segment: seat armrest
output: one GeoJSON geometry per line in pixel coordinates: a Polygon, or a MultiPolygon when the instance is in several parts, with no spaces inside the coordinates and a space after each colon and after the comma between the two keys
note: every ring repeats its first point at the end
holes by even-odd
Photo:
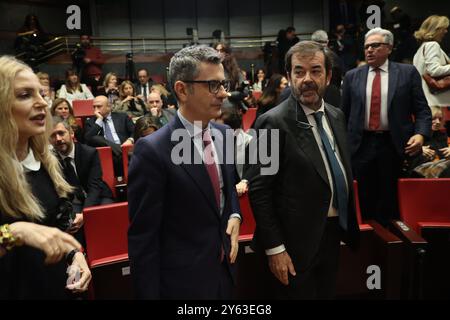
{"type": "Polygon", "coordinates": [[[427,241],[419,235],[409,226],[403,222],[399,220],[392,220],[390,224],[389,225],[389,229],[395,234],[402,239],[408,244],[419,245],[426,245],[427,241]]]}

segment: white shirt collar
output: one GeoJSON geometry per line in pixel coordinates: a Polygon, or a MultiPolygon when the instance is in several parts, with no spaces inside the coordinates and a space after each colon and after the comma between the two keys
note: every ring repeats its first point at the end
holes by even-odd
{"type": "Polygon", "coordinates": [[[33,152],[31,148],[29,148],[29,151],[27,157],[22,161],[21,162],[22,167],[23,167],[25,172],[35,171],[39,171],[41,166],[41,162],[37,160],[36,159],[33,152]]]}
{"type": "MultiPolygon", "coordinates": [[[[389,59],[386,59],[385,63],[378,68],[385,72],[388,73],[389,59]]],[[[369,67],[369,71],[373,71],[375,68],[371,66],[369,67]]]]}
{"type": "MultiPolygon", "coordinates": [[[[179,118],[183,125],[189,133],[191,137],[201,136],[203,131],[202,127],[196,126],[196,125],[192,123],[183,116],[179,110],[177,110],[177,113],[179,118]]],[[[208,123],[207,129],[210,129],[210,123],[208,123]]]]}
{"type": "Polygon", "coordinates": [[[305,106],[300,103],[299,103],[305,113],[306,116],[311,115],[317,112],[321,111],[325,114],[324,101],[322,98],[322,103],[320,108],[316,111],[305,106]]]}

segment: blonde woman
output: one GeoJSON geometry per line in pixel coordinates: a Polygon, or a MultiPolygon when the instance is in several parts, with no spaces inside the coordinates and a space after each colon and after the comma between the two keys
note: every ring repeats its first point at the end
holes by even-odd
{"type": "Polygon", "coordinates": [[[86,291],[91,276],[79,243],[71,236],[61,230],[70,225],[71,207],[67,200],[72,189],[63,178],[58,161],[49,149],[48,139],[51,128],[50,117],[46,102],[39,93],[41,86],[36,76],[28,66],[10,57],[0,57],[0,128],[0,271],[0,299],[68,299],[66,288],[74,292],[86,291]],[[66,272],[67,264],[64,260],[81,271],[81,278],[77,282],[68,284],[66,272]]]}
{"type": "Polygon", "coordinates": [[[135,123],[137,119],[147,113],[147,108],[145,102],[141,99],[135,96],[135,91],[133,83],[127,80],[124,80],[119,87],[120,101],[116,101],[113,108],[112,112],[124,112],[128,114],[128,115],[133,121],[135,123]]]}
{"type": "MultiPolygon", "coordinates": [[[[440,45],[448,30],[449,24],[449,19],[445,16],[432,15],[423,22],[419,30],[415,32],[414,36],[421,44],[414,57],[413,63],[422,76],[426,73],[433,77],[439,77],[450,76],[450,59],[441,48],[440,45]]],[[[422,85],[429,107],[434,106],[443,107],[450,106],[450,90],[435,94],[431,93],[426,81],[422,78],[422,85]]]]}
{"type": "Polygon", "coordinates": [[[107,97],[110,104],[112,105],[119,99],[118,80],[116,73],[112,72],[108,72],[104,78],[103,87],[99,90],[98,95],[103,95],[107,97]]]}
{"type": "Polygon", "coordinates": [[[80,81],[77,72],[73,69],[68,69],[66,72],[65,83],[61,87],[59,91],[58,98],[64,98],[68,100],[71,105],[73,100],[84,100],[95,99],[88,87],[84,84],[80,83],[80,81]]]}

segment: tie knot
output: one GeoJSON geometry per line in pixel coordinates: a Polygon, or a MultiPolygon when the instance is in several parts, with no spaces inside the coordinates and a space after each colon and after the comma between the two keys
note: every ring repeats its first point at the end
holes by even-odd
{"type": "Polygon", "coordinates": [[[379,68],[374,68],[373,70],[377,75],[380,74],[381,69],[379,68]]]}
{"type": "Polygon", "coordinates": [[[64,160],[66,166],[69,165],[71,165],[71,158],[70,157],[66,157],[64,160]]]}
{"type": "Polygon", "coordinates": [[[319,112],[315,112],[313,115],[315,119],[318,126],[320,125],[320,126],[322,125],[322,121],[323,113],[322,111],[317,111],[319,112]]]}

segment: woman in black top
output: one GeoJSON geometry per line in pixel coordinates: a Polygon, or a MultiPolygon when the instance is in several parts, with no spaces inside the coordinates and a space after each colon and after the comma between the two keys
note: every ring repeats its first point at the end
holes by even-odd
{"type": "Polygon", "coordinates": [[[72,189],[63,178],[58,162],[49,149],[48,139],[51,128],[50,117],[47,104],[40,94],[40,85],[36,76],[28,66],[10,57],[0,57],[0,82],[2,86],[0,93],[0,148],[0,242],[0,299],[67,299],[70,292],[78,293],[86,290],[91,277],[84,255],[80,252],[81,246],[73,237],[63,231],[71,224],[71,206],[67,198],[72,189]],[[73,282],[67,283],[66,263],[80,271],[73,282]]]}

